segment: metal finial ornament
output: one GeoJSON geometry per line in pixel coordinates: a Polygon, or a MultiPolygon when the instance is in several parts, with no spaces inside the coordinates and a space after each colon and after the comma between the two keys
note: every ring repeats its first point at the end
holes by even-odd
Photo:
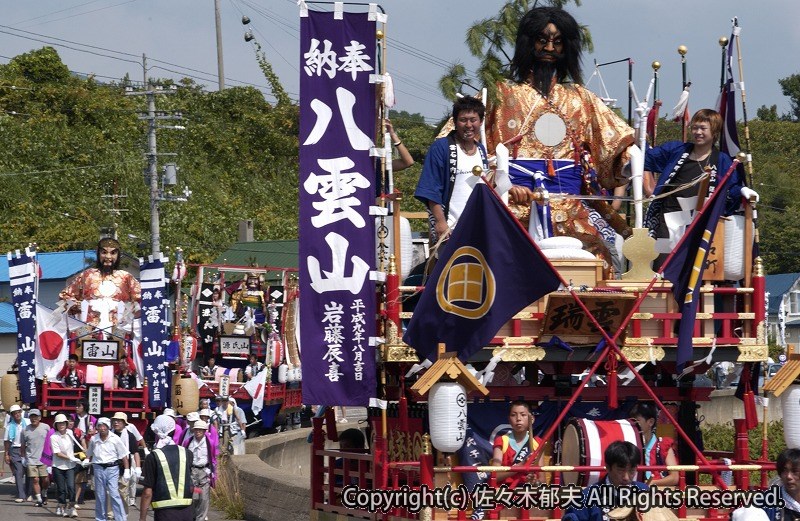
{"type": "Polygon", "coordinates": [[[472,168],[472,172],[476,177],[480,177],[483,173],[483,170],[482,166],[477,165],[472,168]]]}
{"type": "Polygon", "coordinates": [[[688,50],[688,48],[684,45],[680,45],[677,50],[678,52],[681,56],[685,56],[687,54],[688,50]]]}
{"type": "Polygon", "coordinates": [[[381,40],[384,38],[384,32],[381,30],[377,30],[376,33],[376,39],[381,40]]]}
{"type": "Polygon", "coordinates": [[[724,36],[721,36],[718,41],[720,46],[723,47],[725,47],[728,43],[728,38],[724,36]]]}
{"type": "Polygon", "coordinates": [[[655,71],[659,70],[661,67],[661,63],[658,61],[653,61],[651,65],[652,69],[655,71]]]}

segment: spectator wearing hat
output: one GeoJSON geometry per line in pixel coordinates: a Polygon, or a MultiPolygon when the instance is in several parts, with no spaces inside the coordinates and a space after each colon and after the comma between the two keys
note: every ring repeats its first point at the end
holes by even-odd
{"type": "Polygon", "coordinates": [[[192,504],[193,484],[191,475],[193,462],[192,455],[185,447],[175,445],[170,434],[174,431],[175,425],[173,418],[162,414],[156,418],[151,428],[159,439],[154,450],[146,457],[143,468],[144,473],[142,482],[144,489],[141,496],[139,521],[147,521],[147,512],[152,505],[155,521],[190,521],[194,519],[192,504]],[[181,475],[176,474],[182,471],[181,475]]]}
{"type": "Polygon", "coordinates": [[[74,435],[68,428],[68,420],[65,414],[59,414],[55,416],[54,424],[56,431],[50,438],[51,449],[53,456],[53,477],[56,484],[58,505],[56,511],[56,516],[71,517],[77,517],[77,511],[74,504],[75,494],[75,470],[80,467],[81,461],[75,454],[75,446],[80,444],[74,435]]]}
{"type": "Polygon", "coordinates": [[[43,450],[50,430],[49,426],[41,422],[41,411],[38,409],[31,409],[28,414],[30,424],[23,430],[20,451],[25,454],[27,461],[27,476],[31,479],[35,506],[41,506],[46,504],[46,497],[43,497],[42,492],[47,490],[49,484],[47,467],[42,461],[43,450]]]}
{"type": "Polygon", "coordinates": [[[216,417],[214,416],[209,408],[203,408],[198,413],[201,420],[208,424],[208,436],[213,445],[213,450],[216,456],[218,449],[219,434],[217,426],[216,417]]]}
{"type": "Polygon", "coordinates": [[[186,442],[191,439],[193,434],[192,430],[194,425],[196,421],[200,420],[199,413],[194,410],[186,415],[187,426],[184,430],[180,439],[178,442],[179,445],[186,446],[186,442]]]}
{"type": "Polygon", "coordinates": [[[141,476],[141,462],[136,440],[134,436],[127,428],[128,423],[127,418],[127,414],[123,412],[116,412],[112,418],[113,429],[113,433],[119,437],[126,449],[127,453],[128,466],[131,470],[129,479],[119,481],[119,492],[124,501],[126,513],[129,506],[135,505],[136,484],[141,476]]]}
{"type": "Polygon", "coordinates": [[[194,487],[193,504],[195,521],[204,521],[208,512],[210,487],[214,486],[216,475],[216,451],[208,431],[208,424],[202,420],[195,421],[191,430],[192,436],[185,441],[184,446],[192,455],[192,467],[191,476],[194,487]]]}
{"type": "Polygon", "coordinates": [[[8,409],[11,417],[6,426],[4,436],[4,443],[5,453],[4,457],[5,463],[10,465],[14,476],[17,489],[17,497],[14,502],[20,503],[24,502],[26,496],[25,489],[25,467],[23,464],[23,453],[21,449],[23,432],[29,423],[27,419],[23,418],[21,406],[14,404],[8,409]]]}
{"type": "Polygon", "coordinates": [[[163,414],[165,416],[172,418],[174,423],[173,440],[175,444],[179,444],[183,436],[184,427],[182,423],[179,419],[174,409],[170,408],[165,408],[163,414]]]}
{"type": "Polygon", "coordinates": [[[122,461],[124,481],[130,479],[130,470],[128,460],[128,453],[120,437],[111,434],[111,421],[107,418],[100,418],[96,423],[97,433],[92,438],[88,447],[88,457],[91,462],[94,475],[94,488],[96,497],[95,508],[95,519],[104,521],[107,517],[106,494],[111,497],[111,506],[115,521],[128,521],[123,502],[118,489],[119,473],[119,462],[122,461]]]}

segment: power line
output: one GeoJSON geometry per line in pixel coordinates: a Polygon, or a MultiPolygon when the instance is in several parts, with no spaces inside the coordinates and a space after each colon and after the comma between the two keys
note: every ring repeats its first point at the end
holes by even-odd
{"type": "Polygon", "coordinates": [[[64,17],[46,21],[41,23],[43,24],[50,23],[76,17],[112,8],[131,3],[132,3],[138,0],[127,0],[127,1],[112,5],[76,14],[64,17]]]}
{"type": "Polygon", "coordinates": [[[0,24],[0,28],[3,28],[19,32],[53,40],[95,49],[119,54],[139,59],[138,55],[97,46],[72,41],[38,33],[0,24]]]}
{"type": "Polygon", "coordinates": [[[17,25],[28,22],[47,17],[56,14],[94,3],[105,0],[92,0],[88,2],[74,6],[69,7],[55,11],[49,13],[24,20],[16,22],[15,21],[15,25],[17,25]]]}
{"type": "MultiPolygon", "coordinates": [[[[100,53],[85,49],[80,49],[63,44],[23,35],[16,34],[8,31],[0,30],[1,33],[16,37],[35,41],[49,45],[52,45],[62,47],[69,49],[94,55],[131,63],[140,64],[140,62],[118,57],[100,53]]],[[[78,45],[84,45],[83,43],[78,45]]]]}

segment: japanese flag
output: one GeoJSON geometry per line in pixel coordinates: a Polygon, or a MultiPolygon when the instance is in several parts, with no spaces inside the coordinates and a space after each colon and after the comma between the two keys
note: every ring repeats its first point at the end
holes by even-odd
{"type": "Polygon", "coordinates": [[[258,373],[256,377],[247,382],[244,387],[252,398],[252,403],[251,407],[254,415],[258,416],[263,408],[267,369],[265,369],[258,373]]]}
{"type": "Polygon", "coordinates": [[[37,346],[35,357],[35,369],[37,377],[46,377],[51,381],[55,380],[68,358],[69,353],[66,316],[62,311],[55,311],[37,303],[36,318],[37,346]]]}

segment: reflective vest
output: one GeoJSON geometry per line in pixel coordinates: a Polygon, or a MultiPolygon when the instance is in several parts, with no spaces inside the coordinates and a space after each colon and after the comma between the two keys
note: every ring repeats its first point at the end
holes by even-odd
{"type": "Polygon", "coordinates": [[[153,450],[152,454],[156,457],[157,475],[164,478],[156,480],[153,492],[153,500],[151,504],[154,509],[187,506],[192,504],[193,484],[191,478],[191,471],[187,449],[176,445],[172,445],[153,450]],[[177,476],[173,476],[173,468],[177,466],[177,476]]]}

